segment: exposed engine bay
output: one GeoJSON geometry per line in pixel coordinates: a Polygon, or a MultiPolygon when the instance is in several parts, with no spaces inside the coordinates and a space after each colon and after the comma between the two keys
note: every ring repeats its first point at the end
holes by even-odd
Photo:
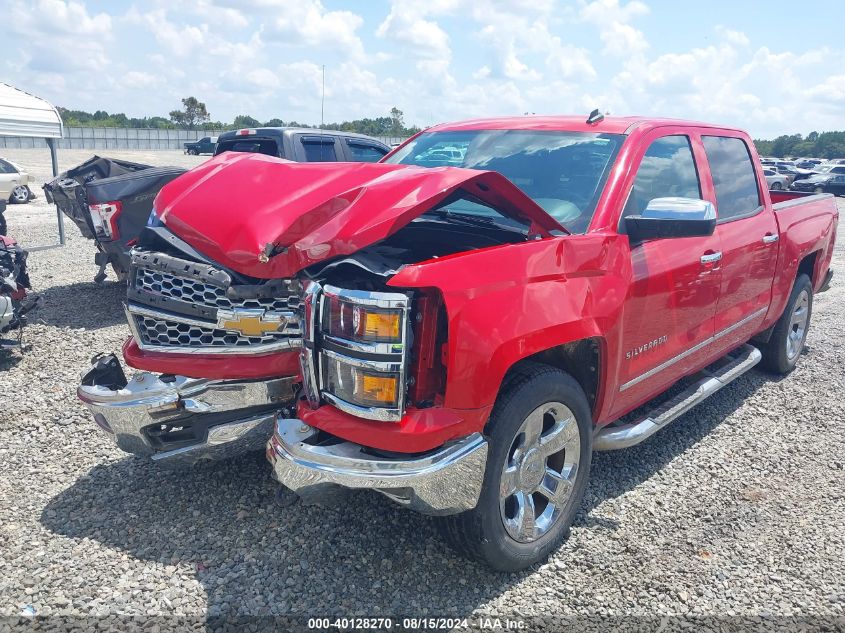
{"type": "Polygon", "coordinates": [[[355,283],[355,287],[362,290],[386,290],[385,282],[404,266],[449,255],[502,245],[524,242],[528,239],[527,228],[495,222],[486,217],[473,217],[466,214],[452,214],[444,208],[439,208],[415,219],[387,239],[367,247],[347,256],[310,267],[302,272],[311,279],[343,284],[355,283]]]}

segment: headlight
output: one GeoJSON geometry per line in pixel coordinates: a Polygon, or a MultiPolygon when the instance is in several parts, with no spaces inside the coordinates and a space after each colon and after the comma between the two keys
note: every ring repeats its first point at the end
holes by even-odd
{"type": "Polygon", "coordinates": [[[376,364],[335,354],[325,350],[323,358],[324,391],[347,403],[363,407],[373,407],[393,409],[398,407],[400,400],[401,365],[397,363],[376,364]]]}
{"type": "Polygon", "coordinates": [[[403,310],[392,308],[380,308],[352,302],[339,296],[332,296],[327,294],[324,315],[323,332],[329,336],[358,341],[371,342],[402,343],[402,328],[403,310]]]}
{"type": "Polygon", "coordinates": [[[406,373],[408,362],[410,297],[401,293],[358,291],[325,286],[321,292],[317,332],[313,342],[307,341],[305,347],[314,346],[314,352],[306,350],[303,365],[307,369],[311,358],[320,359],[315,364],[318,371],[319,396],[345,412],[364,418],[387,421],[399,421],[403,415],[406,385],[406,373]]]}

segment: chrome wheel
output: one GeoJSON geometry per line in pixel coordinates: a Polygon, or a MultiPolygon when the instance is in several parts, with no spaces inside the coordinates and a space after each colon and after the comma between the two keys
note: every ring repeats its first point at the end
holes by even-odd
{"type": "Polygon", "coordinates": [[[796,358],[803,348],[804,339],[806,332],[809,314],[809,293],[804,289],[799,295],[794,306],[786,339],[786,353],[789,360],[796,358]]]}
{"type": "Polygon", "coordinates": [[[26,186],[22,185],[14,189],[11,195],[12,199],[17,203],[24,203],[28,202],[29,198],[29,192],[26,186]]]}
{"type": "Polygon", "coordinates": [[[562,516],[571,497],[578,471],[581,441],[579,426],[572,411],[561,402],[550,402],[536,408],[523,422],[512,443],[500,478],[500,510],[503,523],[509,536],[519,542],[531,542],[545,535],[562,516]]]}
{"type": "Polygon", "coordinates": [[[815,193],[823,193],[824,191],[825,190],[821,187],[816,187],[814,190],[815,193]]]}
{"type": "Polygon", "coordinates": [[[782,184],[779,182],[774,182],[771,187],[772,190],[776,190],[777,191],[782,190],[782,184]]]}

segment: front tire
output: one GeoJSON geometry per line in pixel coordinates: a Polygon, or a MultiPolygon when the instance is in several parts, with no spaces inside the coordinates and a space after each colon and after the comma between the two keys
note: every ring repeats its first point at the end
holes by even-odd
{"type": "Polygon", "coordinates": [[[813,290],[810,278],[805,274],[800,274],[796,280],[784,311],[774,328],[768,342],[760,348],[763,355],[761,366],[772,373],[784,375],[789,373],[794,369],[803,350],[809,328],[812,311],[813,290]]]}
{"type": "Polygon", "coordinates": [[[489,448],[483,486],[478,504],[473,510],[445,518],[441,522],[444,533],[455,549],[466,556],[480,560],[500,571],[518,571],[544,559],[568,536],[572,521],[579,508],[588,482],[592,451],[592,419],[586,396],[580,386],[569,374],[549,366],[531,363],[515,370],[495,404],[486,432],[489,448]]]}

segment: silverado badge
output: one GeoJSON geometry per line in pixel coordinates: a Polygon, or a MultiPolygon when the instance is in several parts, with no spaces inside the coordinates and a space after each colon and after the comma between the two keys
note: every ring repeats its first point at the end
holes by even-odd
{"type": "Polygon", "coordinates": [[[656,339],[655,339],[626,352],[626,359],[630,360],[635,357],[660,345],[665,344],[668,340],[668,335],[663,335],[656,339]]]}

